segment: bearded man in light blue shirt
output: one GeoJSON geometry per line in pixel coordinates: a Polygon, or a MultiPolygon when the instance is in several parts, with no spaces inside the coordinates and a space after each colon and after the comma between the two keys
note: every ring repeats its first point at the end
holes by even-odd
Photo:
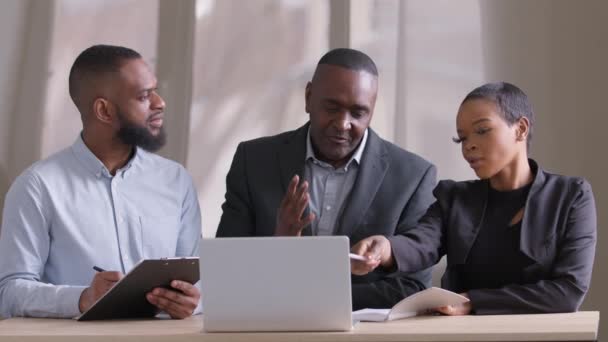
{"type": "MultiPolygon", "coordinates": [[[[81,115],[83,130],[71,146],[46,159],[33,164],[16,179],[6,196],[0,240],[0,316],[61,317],[74,317],[85,311],[141,259],[198,255],[201,232],[201,222],[196,190],[187,171],[180,165],[150,152],[158,150],[165,142],[163,123],[165,104],[157,92],[157,81],[149,66],[136,51],[123,47],[99,45],[86,49],[78,56],[70,72],[69,83],[70,94],[81,115]],[[110,271],[95,273],[94,265],[110,271]]],[[[200,293],[195,285],[173,280],[171,289],[155,289],[147,294],[147,300],[176,319],[191,316],[199,303],[200,293]]]]}

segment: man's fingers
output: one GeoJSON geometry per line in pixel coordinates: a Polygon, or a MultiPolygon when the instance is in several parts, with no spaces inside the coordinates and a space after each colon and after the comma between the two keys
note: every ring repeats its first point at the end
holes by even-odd
{"type": "Polygon", "coordinates": [[[299,181],[299,177],[298,175],[294,175],[288,187],[288,191],[287,192],[286,197],[291,198],[295,195],[299,181]]]}
{"type": "Polygon", "coordinates": [[[96,294],[100,296],[104,294],[110,290],[116,283],[117,282],[106,282],[102,284],[99,284],[99,286],[97,286],[97,289],[96,294]]]}
{"type": "Polygon", "coordinates": [[[294,218],[297,218],[298,221],[303,221],[301,219],[306,208],[307,208],[309,201],[309,194],[305,192],[299,200],[296,207],[294,209],[294,218]]]}
{"type": "Polygon", "coordinates": [[[187,282],[176,280],[175,280],[171,282],[171,286],[176,289],[180,291],[185,295],[189,297],[196,298],[197,302],[200,297],[200,293],[197,287],[187,282]]]}
{"type": "Polygon", "coordinates": [[[94,278],[91,284],[92,289],[92,293],[95,298],[95,300],[99,297],[107,292],[111,288],[124,276],[121,272],[111,271],[102,272],[96,273],[94,278]]]}
{"type": "Polygon", "coordinates": [[[299,179],[298,175],[294,175],[290,181],[288,185],[287,190],[282,199],[281,198],[280,207],[282,208],[287,206],[288,205],[291,198],[295,192],[299,179]]]}
{"type": "Polygon", "coordinates": [[[169,313],[171,311],[175,312],[176,311],[181,310],[181,308],[179,304],[164,296],[158,295],[156,295],[152,292],[146,296],[149,302],[154,305],[160,309],[169,313]]]}
{"type": "Polygon", "coordinates": [[[309,215],[302,220],[302,228],[306,227],[307,226],[313,222],[316,216],[314,213],[310,213],[309,215]]]}
{"type": "Polygon", "coordinates": [[[186,306],[190,305],[189,297],[186,296],[176,291],[161,288],[157,288],[152,291],[152,294],[158,297],[166,299],[175,304],[182,306],[186,306]]]}
{"type": "Polygon", "coordinates": [[[96,275],[97,278],[107,282],[116,282],[120,280],[123,276],[124,275],[120,272],[116,271],[107,271],[103,272],[98,272],[96,275]]]}
{"type": "Polygon", "coordinates": [[[304,181],[300,187],[299,187],[297,195],[298,201],[300,203],[303,201],[307,200],[308,192],[308,182],[306,181],[304,181]]]}
{"type": "Polygon", "coordinates": [[[290,212],[295,215],[297,212],[299,208],[300,204],[304,199],[308,192],[308,182],[304,181],[297,189],[293,196],[288,200],[291,211],[290,212]]]}
{"type": "Polygon", "coordinates": [[[182,318],[189,317],[197,306],[198,301],[177,292],[171,290],[156,288],[146,296],[149,302],[167,313],[174,318],[182,318]]]}
{"type": "Polygon", "coordinates": [[[288,189],[281,202],[281,207],[287,212],[293,212],[294,208],[297,204],[303,193],[303,192],[307,192],[308,183],[305,180],[299,187],[298,184],[299,180],[299,176],[296,175],[289,184],[288,189]]]}
{"type": "Polygon", "coordinates": [[[199,298],[198,294],[198,290],[188,289],[191,291],[196,291],[196,295],[190,296],[178,291],[162,288],[156,288],[150,293],[153,295],[162,298],[166,299],[173,303],[188,309],[194,310],[198,304],[198,300],[199,298]]]}

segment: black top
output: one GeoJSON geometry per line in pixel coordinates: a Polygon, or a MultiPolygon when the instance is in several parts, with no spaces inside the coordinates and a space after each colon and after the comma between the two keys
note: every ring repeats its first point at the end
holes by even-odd
{"type": "Polygon", "coordinates": [[[508,284],[523,284],[523,269],[534,262],[520,251],[521,220],[511,225],[512,220],[525,205],[527,196],[531,187],[531,183],[521,188],[510,191],[498,191],[489,186],[487,208],[477,236],[464,265],[460,266],[461,287],[460,292],[464,292],[474,289],[490,289],[499,288],[508,284]]]}

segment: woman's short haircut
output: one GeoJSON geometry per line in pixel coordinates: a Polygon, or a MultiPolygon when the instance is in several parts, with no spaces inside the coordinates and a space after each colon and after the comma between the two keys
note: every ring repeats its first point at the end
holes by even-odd
{"type": "Polygon", "coordinates": [[[499,110],[499,113],[508,124],[510,126],[517,122],[521,117],[526,117],[530,124],[529,131],[526,142],[529,149],[533,131],[534,117],[534,112],[526,94],[519,88],[511,83],[503,82],[498,82],[494,83],[487,83],[471,91],[463,100],[462,104],[470,100],[482,99],[493,102],[499,110]]]}

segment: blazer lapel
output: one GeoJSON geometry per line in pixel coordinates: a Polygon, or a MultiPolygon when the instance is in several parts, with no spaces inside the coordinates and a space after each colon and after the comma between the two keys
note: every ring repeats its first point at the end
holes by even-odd
{"type": "Polygon", "coordinates": [[[469,213],[466,215],[462,215],[457,221],[453,231],[447,233],[451,235],[450,239],[454,243],[453,248],[449,248],[449,255],[448,262],[451,264],[464,264],[477,236],[483,222],[487,205],[489,183],[486,179],[472,183],[470,192],[466,192],[465,198],[461,201],[454,201],[454,203],[463,206],[459,208],[451,208],[455,212],[469,213]]]}
{"type": "Polygon", "coordinates": [[[278,159],[280,170],[282,187],[284,191],[286,191],[289,183],[293,177],[296,174],[302,178],[303,174],[306,152],[306,139],[308,127],[308,123],[295,131],[293,135],[286,139],[284,143],[280,148],[278,152],[278,159]]]}
{"type": "Polygon", "coordinates": [[[368,139],[361,161],[356,181],[347,200],[335,235],[343,235],[350,236],[360,223],[371,204],[383,180],[389,166],[389,162],[387,152],[383,142],[370,127],[368,139]]]}
{"type": "MultiPolygon", "coordinates": [[[[281,182],[284,195],[293,176],[297,174],[301,181],[303,176],[306,152],[306,140],[309,124],[309,122],[295,131],[293,135],[286,139],[284,143],[280,148],[278,152],[278,159],[281,177],[281,182]]],[[[311,235],[311,229],[309,224],[302,232],[302,235],[311,235]]],[[[309,211],[308,207],[303,215],[308,215],[309,211]]]]}
{"type": "Polygon", "coordinates": [[[544,172],[533,159],[528,159],[533,173],[535,170],[535,176],[527,198],[524,211],[524,215],[522,219],[520,238],[520,251],[538,263],[545,256],[546,252],[545,244],[550,237],[545,230],[546,222],[541,215],[531,213],[541,213],[545,211],[543,207],[543,201],[539,200],[541,195],[540,193],[545,181],[545,176],[544,172]]]}

